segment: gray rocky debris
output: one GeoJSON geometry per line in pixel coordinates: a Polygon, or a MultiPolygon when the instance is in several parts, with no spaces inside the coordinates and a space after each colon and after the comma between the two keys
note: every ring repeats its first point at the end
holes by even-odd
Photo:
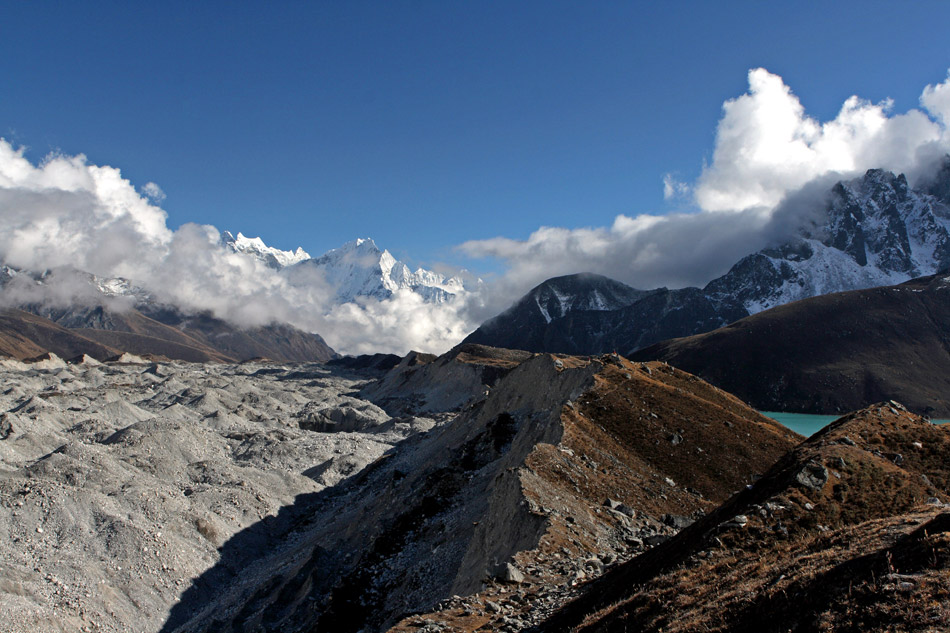
{"type": "Polygon", "coordinates": [[[509,562],[499,565],[492,573],[493,578],[506,583],[518,584],[524,582],[525,578],[524,574],[516,567],[509,562]]]}
{"type": "Polygon", "coordinates": [[[822,490],[829,477],[829,472],[823,465],[812,462],[803,466],[795,476],[795,481],[803,487],[815,490],[822,490]]]}
{"type": "Polygon", "coordinates": [[[170,611],[193,581],[221,561],[220,547],[252,525],[263,535],[280,527],[279,513],[302,496],[314,495],[345,478],[355,475],[403,440],[438,423],[421,417],[395,422],[373,404],[347,396],[363,386],[361,379],[342,377],[319,365],[146,363],[127,355],[112,363],[83,362],[69,365],[50,357],[31,363],[0,363],[0,535],[0,628],[6,633],[45,633],[54,631],[159,632],[170,611]],[[329,434],[300,423],[299,412],[324,411],[329,434]]]}

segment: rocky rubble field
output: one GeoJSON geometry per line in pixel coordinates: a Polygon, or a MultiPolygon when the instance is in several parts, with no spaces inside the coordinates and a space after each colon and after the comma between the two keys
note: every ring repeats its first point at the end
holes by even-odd
{"type": "MultiPolygon", "coordinates": [[[[610,354],[594,358],[524,353],[467,344],[438,358],[414,353],[382,366],[262,363],[212,364],[153,362],[125,355],[119,362],[0,361],[0,615],[4,631],[139,631],[143,633],[209,633],[219,631],[444,632],[568,630],[596,620],[612,632],[634,621],[666,629],[669,619],[644,619],[638,608],[706,594],[698,605],[729,599],[729,588],[697,579],[724,576],[707,535],[733,566],[743,550],[752,563],[793,536],[839,529],[837,518],[862,508],[879,508],[854,520],[892,518],[930,498],[943,505],[945,433],[888,404],[894,427],[850,426],[848,443],[871,442],[863,453],[813,456],[808,451],[840,446],[824,437],[808,442],[720,389],[662,362],[638,363],[610,354]],[[818,494],[800,502],[805,529],[797,532],[790,514],[768,529],[755,547],[723,535],[755,535],[756,517],[787,508],[784,473],[819,473],[835,502],[827,510],[818,494]],[[918,470],[902,497],[907,503],[891,509],[845,485],[847,462],[866,487],[868,472],[887,484],[901,472],[891,452],[918,470]],[[685,560],[697,561],[694,577],[663,575],[683,572],[685,560]],[[653,596],[654,579],[662,580],[670,592],[653,596]],[[917,464],[921,445],[930,457],[917,464]]],[[[755,569],[764,584],[774,581],[772,570],[795,565],[791,556],[755,569]]],[[[703,623],[732,630],[731,610],[719,606],[723,619],[703,623]]],[[[928,605],[919,620],[928,625],[935,612],[928,605]]],[[[703,618],[692,615],[682,621],[683,631],[703,618]]]]}
{"type": "Polygon", "coordinates": [[[162,632],[263,631],[329,631],[344,633],[394,630],[519,631],[529,627],[573,597],[578,588],[613,565],[653,547],[745,485],[798,442],[798,436],[702,381],[662,364],[632,364],[612,354],[597,359],[516,353],[478,346],[464,346],[436,359],[411,355],[362,392],[394,413],[458,411],[439,428],[407,438],[358,474],[321,493],[301,496],[272,520],[251,526],[228,541],[217,564],[192,583],[172,612],[162,632]]]}
{"type": "Polygon", "coordinates": [[[379,407],[352,396],[366,381],[316,365],[151,363],[126,355],[121,362],[101,364],[90,358],[72,365],[54,357],[38,362],[0,361],[0,576],[0,618],[4,632],[88,631],[153,632],[162,628],[172,608],[197,577],[220,561],[222,546],[245,528],[274,521],[280,507],[292,505],[299,495],[317,493],[358,472],[403,439],[439,424],[434,418],[392,418],[379,407]]]}

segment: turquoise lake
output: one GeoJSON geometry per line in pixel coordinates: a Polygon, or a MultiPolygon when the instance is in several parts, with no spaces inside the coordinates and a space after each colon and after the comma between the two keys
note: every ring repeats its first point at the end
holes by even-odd
{"type": "MultiPolygon", "coordinates": [[[[815,433],[831,422],[837,419],[840,415],[823,415],[777,412],[761,411],[760,413],[777,421],[792,430],[807,437],[815,433]]],[[[931,420],[935,423],[942,424],[950,422],[950,420],[931,420]]]]}

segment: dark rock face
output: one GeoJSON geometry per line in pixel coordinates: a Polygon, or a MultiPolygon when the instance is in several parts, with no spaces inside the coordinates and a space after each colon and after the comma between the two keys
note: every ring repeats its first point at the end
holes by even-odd
{"type": "Polygon", "coordinates": [[[597,354],[615,351],[626,354],[665,339],[706,332],[752,314],[796,300],[834,292],[899,283],[923,275],[929,275],[950,266],[950,156],[931,182],[912,189],[904,176],[871,169],[863,177],[833,186],[825,209],[789,241],[743,257],[725,274],[701,288],[636,290],[600,276],[586,274],[552,279],[540,284],[507,311],[485,323],[464,341],[529,350],[578,354],[597,354]]]}
{"type": "Polygon", "coordinates": [[[337,366],[353,370],[365,370],[381,372],[387,371],[398,365],[402,358],[397,355],[378,353],[370,355],[366,354],[357,356],[345,356],[333,359],[327,362],[329,366],[337,366]]]}
{"type": "Polygon", "coordinates": [[[585,353],[599,339],[606,324],[602,322],[600,313],[609,313],[630,305],[650,294],[605,277],[589,273],[583,273],[550,279],[536,287],[505,312],[484,324],[464,340],[462,344],[473,343],[503,348],[568,353],[585,353]],[[583,313],[582,322],[576,325],[562,323],[561,319],[570,318],[583,313]]]}
{"type": "Polygon", "coordinates": [[[804,465],[795,475],[795,479],[796,483],[806,488],[821,491],[828,479],[829,475],[827,468],[818,463],[811,462],[804,465]]]}
{"type": "Polygon", "coordinates": [[[573,354],[596,354],[616,351],[625,354],[658,341],[692,332],[713,329],[748,314],[737,302],[725,300],[716,301],[697,288],[673,290],[663,288],[650,291],[637,290],[597,275],[583,274],[552,279],[538,286],[506,312],[486,323],[464,340],[462,344],[475,343],[532,351],[573,354]],[[609,300],[605,300],[605,287],[613,291],[609,300]]]}
{"type": "Polygon", "coordinates": [[[925,192],[934,197],[946,205],[950,205],[950,157],[945,157],[939,169],[933,179],[922,184],[922,188],[925,192]]]}

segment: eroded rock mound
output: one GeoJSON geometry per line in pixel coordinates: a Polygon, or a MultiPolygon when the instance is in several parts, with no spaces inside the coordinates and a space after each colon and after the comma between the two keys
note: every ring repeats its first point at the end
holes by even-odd
{"type": "Polygon", "coordinates": [[[395,368],[378,381],[369,385],[361,391],[360,396],[378,403],[391,412],[407,411],[426,412],[456,411],[484,400],[496,382],[521,363],[531,357],[531,353],[472,344],[462,345],[439,357],[413,352],[404,357],[395,368]]]}

